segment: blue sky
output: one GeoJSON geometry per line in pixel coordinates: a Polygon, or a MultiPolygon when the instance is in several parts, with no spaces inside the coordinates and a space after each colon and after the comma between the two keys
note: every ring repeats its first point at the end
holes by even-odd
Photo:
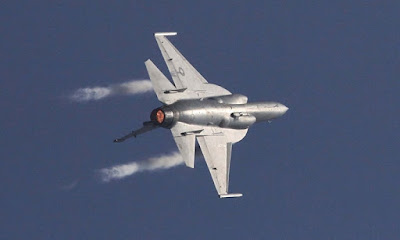
{"type": "Polygon", "coordinates": [[[217,238],[244,239],[398,239],[400,203],[399,103],[400,5],[398,1],[306,1],[256,1],[244,4],[238,1],[204,1],[197,3],[166,1],[147,3],[143,1],[99,1],[92,3],[53,1],[7,2],[0,3],[0,93],[1,125],[0,172],[1,190],[0,239],[213,239],[217,238]],[[160,105],[153,93],[130,96],[116,96],[98,101],[83,103],[72,102],[67,98],[75,89],[91,86],[104,86],[148,78],[144,63],[149,58],[166,73],[166,68],[153,36],[157,31],[178,31],[171,41],[208,81],[224,86],[232,92],[244,94],[252,101],[279,101],[291,108],[286,115],[270,124],[257,124],[251,128],[246,138],[233,147],[230,190],[245,194],[241,199],[219,199],[203,159],[198,159],[195,170],[181,166],[164,171],[140,173],[118,181],[102,183],[96,175],[96,170],[133,161],[141,161],[177,150],[169,131],[161,129],[121,144],[113,144],[112,140],[138,127],[148,119],[150,111],[160,105]]]}

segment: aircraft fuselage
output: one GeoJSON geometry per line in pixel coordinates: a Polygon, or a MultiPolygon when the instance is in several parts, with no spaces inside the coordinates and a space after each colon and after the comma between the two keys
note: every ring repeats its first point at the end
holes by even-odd
{"type": "Polygon", "coordinates": [[[260,102],[237,104],[224,103],[218,99],[212,98],[208,99],[181,100],[169,105],[163,106],[154,110],[151,115],[151,120],[159,124],[163,127],[168,128],[172,127],[177,122],[181,122],[189,124],[193,124],[203,126],[216,126],[224,128],[241,129],[246,129],[256,122],[268,121],[274,119],[283,115],[288,109],[287,107],[280,103],[274,102],[260,102]]]}

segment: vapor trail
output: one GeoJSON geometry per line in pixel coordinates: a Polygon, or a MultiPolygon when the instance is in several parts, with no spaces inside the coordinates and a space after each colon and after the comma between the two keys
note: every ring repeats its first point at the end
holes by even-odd
{"type": "Polygon", "coordinates": [[[84,102],[94,100],[98,100],[115,95],[132,95],[144,93],[151,91],[153,88],[150,80],[134,80],[118,84],[114,84],[104,87],[97,86],[93,87],[81,88],[76,90],[70,95],[70,99],[77,102],[84,102]]]}
{"type": "Polygon", "coordinates": [[[121,179],[139,172],[146,171],[152,171],[164,169],[168,169],[182,164],[183,160],[179,152],[173,152],[166,155],[162,155],[158,157],[149,158],[148,160],[137,162],[133,162],[126,164],[119,165],[113,166],[109,168],[106,168],[99,170],[100,176],[102,181],[107,182],[112,180],[121,179]]]}

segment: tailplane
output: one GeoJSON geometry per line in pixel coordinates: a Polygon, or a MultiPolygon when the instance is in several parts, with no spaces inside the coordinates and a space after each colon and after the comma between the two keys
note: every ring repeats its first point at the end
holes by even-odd
{"type": "Polygon", "coordinates": [[[175,101],[176,101],[175,97],[170,97],[173,96],[169,93],[178,93],[182,92],[187,89],[176,89],[176,88],[166,77],[154,64],[151,60],[147,60],[145,63],[149,76],[153,86],[155,92],[157,96],[158,100],[166,104],[169,104],[175,101]]]}

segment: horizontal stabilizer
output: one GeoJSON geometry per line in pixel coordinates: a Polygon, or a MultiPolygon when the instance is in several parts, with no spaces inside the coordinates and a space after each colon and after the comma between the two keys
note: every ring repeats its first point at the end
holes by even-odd
{"type": "Polygon", "coordinates": [[[231,194],[222,194],[221,193],[220,198],[232,198],[241,197],[244,195],[240,193],[233,193],[231,194]]]}
{"type": "Polygon", "coordinates": [[[145,63],[149,76],[153,86],[153,88],[159,100],[160,101],[167,104],[174,102],[171,98],[171,96],[169,96],[165,95],[165,91],[171,91],[177,88],[175,88],[175,87],[165,76],[154,64],[151,60],[147,60],[145,63]]]}
{"type": "Polygon", "coordinates": [[[174,136],[174,139],[180,152],[185,163],[187,167],[192,168],[194,168],[195,152],[195,135],[190,135],[186,136],[174,136]]]}

